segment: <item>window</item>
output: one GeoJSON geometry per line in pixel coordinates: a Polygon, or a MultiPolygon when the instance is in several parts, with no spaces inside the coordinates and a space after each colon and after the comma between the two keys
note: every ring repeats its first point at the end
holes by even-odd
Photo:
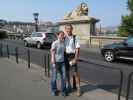
{"type": "Polygon", "coordinates": [[[128,46],[133,46],[133,37],[128,39],[127,38],[126,44],[127,42],[128,46]]]}
{"type": "Polygon", "coordinates": [[[50,39],[56,39],[56,35],[53,33],[47,33],[47,37],[50,39]]]}
{"type": "Polygon", "coordinates": [[[42,37],[42,33],[37,33],[37,37],[42,37]]]}
{"type": "Polygon", "coordinates": [[[31,36],[32,37],[36,37],[36,33],[32,33],[31,36]]]}

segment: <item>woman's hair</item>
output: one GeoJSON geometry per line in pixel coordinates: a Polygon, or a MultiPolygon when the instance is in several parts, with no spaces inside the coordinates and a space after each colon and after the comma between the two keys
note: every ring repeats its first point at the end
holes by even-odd
{"type": "Polygon", "coordinates": [[[60,31],[56,33],[57,36],[61,34],[59,33],[65,33],[62,31],[60,31]]]}

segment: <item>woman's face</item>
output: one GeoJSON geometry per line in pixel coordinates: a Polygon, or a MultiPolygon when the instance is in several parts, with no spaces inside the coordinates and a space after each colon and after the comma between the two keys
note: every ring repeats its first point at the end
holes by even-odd
{"type": "Polygon", "coordinates": [[[62,32],[58,35],[58,39],[62,41],[64,41],[64,32],[62,32]]]}

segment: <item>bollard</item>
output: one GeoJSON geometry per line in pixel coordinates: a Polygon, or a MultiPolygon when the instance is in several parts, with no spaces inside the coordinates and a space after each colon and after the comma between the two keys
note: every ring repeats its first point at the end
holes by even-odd
{"type": "Polygon", "coordinates": [[[44,53],[44,66],[45,76],[47,76],[47,66],[46,61],[47,63],[46,59],[46,55],[44,53]]]}
{"type": "Polygon", "coordinates": [[[48,61],[48,67],[47,65],[48,71],[48,77],[50,77],[50,55],[48,53],[48,59],[47,57],[48,61]]]}
{"type": "Polygon", "coordinates": [[[126,100],[129,100],[130,89],[131,87],[131,82],[133,74],[133,72],[131,72],[128,77],[128,82],[127,87],[126,100]]]}
{"type": "Polygon", "coordinates": [[[46,75],[48,78],[48,53],[46,56],[46,75]]]}
{"type": "Polygon", "coordinates": [[[8,60],[10,57],[9,47],[7,43],[7,52],[8,60]]]}
{"type": "Polygon", "coordinates": [[[27,53],[28,63],[28,67],[30,70],[31,65],[30,67],[30,51],[28,47],[27,53]]]}
{"type": "Polygon", "coordinates": [[[18,47],[15,48],[15,49],[16,61],[17,65],[19,63],[18,58],[18,47]]]}
{"type": "Polygon", "coordinates": [[[120,71],[120,78],[119,89],[118,96],[118,100],[122,99],[121,98],[120,99],[122,90],[123,82],[123,75],[124,77],[123,72],[122,70],[118,70],[120,71]]]}
{"type": "Polygon", "coordinates": [[[3,56],[3,46],[1,41],[0,46],[0,55],[3,56]]]}

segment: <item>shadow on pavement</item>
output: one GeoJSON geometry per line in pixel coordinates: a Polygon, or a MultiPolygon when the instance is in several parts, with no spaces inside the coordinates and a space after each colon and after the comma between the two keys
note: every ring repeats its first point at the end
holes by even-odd
{"type": "Polygon", "coordinates": [[[96,85],[86,84],[88,85],[83,85],[81,86],[81,90],[83,94],[88,92],[93,91],[97,89],[102,89],[106,91],[110,92],[115,89],[118,89],[119,85],[96,85]]]}

